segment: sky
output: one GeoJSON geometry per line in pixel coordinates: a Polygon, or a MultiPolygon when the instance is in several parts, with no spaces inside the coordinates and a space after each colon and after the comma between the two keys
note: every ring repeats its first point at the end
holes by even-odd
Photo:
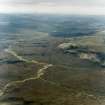
{"type": "Polygon", "coordinates": [[[99,15],[105,15],[105,0],[0,0],[0,12],[3,13],[43,13],[60,14],[88,14],[92,15],[90,14],[96,15],[94,14],[99,15]]]}

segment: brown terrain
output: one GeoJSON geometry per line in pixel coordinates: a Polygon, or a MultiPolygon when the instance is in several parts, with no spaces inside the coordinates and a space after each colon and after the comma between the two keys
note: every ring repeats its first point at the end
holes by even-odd
{"type": "Polygon", "coordinates": [[[69,38],[59,38],[49,37],[38,40],[34,42],[20,42],[10,46],[9,48],[5,49],[2,51],[0,51],[0,60],[1,58],[0,67],[0,105],[105,105],[105,49],[104,32],[100,32],[92,36],[85,37],[69,38]]]}

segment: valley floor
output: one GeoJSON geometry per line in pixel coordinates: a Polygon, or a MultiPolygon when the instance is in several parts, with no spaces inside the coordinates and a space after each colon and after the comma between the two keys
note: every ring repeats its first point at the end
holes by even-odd
{"type": "Polygon", "coordinates": [[[33,41],[35,42],[28,42],[22,41],[13,45],[10,46],[6,49],[0,51],[0,105],[105,105],[105,34],[104,32],[100,32],[94,35],[90,36],[89,36],[70,38],[62,38],[48,37],[38,40],[33,41]]]}

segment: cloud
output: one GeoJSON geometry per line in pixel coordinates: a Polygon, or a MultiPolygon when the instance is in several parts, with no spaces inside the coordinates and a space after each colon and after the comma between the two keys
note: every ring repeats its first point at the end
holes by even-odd
{"type": "Polygon", "coordinates": [[[0,3],[12,3],[25,4],[30,4],[43,3],[47,3],[60,4],[65,4],[78,5],[93,5],[100,6],[105,5],[105,0],[0,0],[0,3]]]}
{"type": "Polygon", "coordinates": [[[20,12],[24,13],[22,12],[37,13],[35,12],[40,13],[55,13],[59,14],[57,13],[70,14],[105,14],[104,12],[105,10],[105,0],[0,0],[0,12],[20,12]]]}

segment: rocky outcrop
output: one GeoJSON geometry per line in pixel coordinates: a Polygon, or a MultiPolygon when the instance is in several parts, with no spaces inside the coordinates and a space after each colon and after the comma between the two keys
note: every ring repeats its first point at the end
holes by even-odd
{"type": "Polygon", "coordinates": [[[60,49],[66,50],[73,49],[77,49],[79,46],[74,43],[63,43],[58,46],[60,49]]]}
{"type": "Polygon", "coordinates": [[[68,54],[77,55],[80,59],[87,60],[98,63],[102,66],[105,66],[105,54],[102,52],[98,52],[91,48],[87,46],[81,45],[74,43],[69,42],[67,43],[63,43],[58,46],[58,48],[64,52],[66,54],[68,54]]]}
{"type": "Polygon", "coordinates": [[[80,53],[79,55],[80,59],[90,60],[96,62],[100,62],[100,60],[97,56],[97,54],[89,53],[80,53]]]}

